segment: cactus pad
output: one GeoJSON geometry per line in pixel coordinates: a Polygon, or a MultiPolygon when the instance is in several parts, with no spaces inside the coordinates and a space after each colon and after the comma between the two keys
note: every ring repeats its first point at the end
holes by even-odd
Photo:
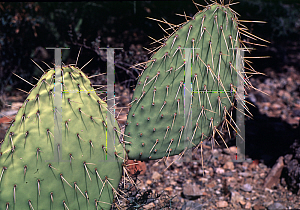
{"type": "Polygon", "coordinates": [[[142,74],[139,78],[132,100],[125,131],[126,147],[129,159],[157,159],[167,156],[179,154],[185,150],[197,145],[208,136],[220,132],[217,127],[228,113],[229,108],[233,105],[235,98],[234,94],[237,87],[237,77],[242,75],[236,67],[236,48],[240,47],[238,21],[235,13],[227,6],[215,3],[208,6],[203,10],[198,12],[195,16],[175,30],[173,25],[169,24],[169,27],[174,29],[162,46],[147,63],[142,74]],[[189,57],[192,68],[189,76],[185,71],[185,65],[189,57]],[[190,80],[191,89],[185,88],[190,80]],[[191,54],[187,58],[187,50],[191,54]],[[191,96],[190,103],[186,99],[191,96]]]}
{"type": "Polygon", "coordinates": [[[52,68],[42,76],[31,91],[7,132],[1,148],[0,167],[0,209],[37,209],[41,210],[74,209],[110,209],[113,198],[113,189],[117,188],[122,174],[123,148],[119,141],[119,127],[115,123],[115,139],[107,139],[107,141],[115,141],[115,148],[111,148],[115,153],[111,154],[107,153],[106,144],[107,123],[106,118],[107,112],[106,103],[99,98],[86,75],[78,67],[66,66],[62,68],[62,84],[63,94],[58,96],[62,101],[62,113],[56,112],[54,106],[54,94],[55,72],[52,68]],[[54,126],[56,122],[60,132],[61,144],[56,144],[57,140],[54,133],[54,126]],[[56,119],[59,113],[62,117],[61,125],[56,119]],[[114,161],[106,161],[107,156],[114,156],[114,161]]]}

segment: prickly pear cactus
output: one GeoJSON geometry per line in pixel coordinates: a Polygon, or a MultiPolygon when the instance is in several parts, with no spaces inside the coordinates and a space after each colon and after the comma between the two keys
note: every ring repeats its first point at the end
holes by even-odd
{"type": "Polygon", "coordinates": [[[58,96],[62,102],[62,113],[55,112],[54,105],[54,90],[55,76],[53,68],[45,73],[31,91],[23,105],[18,112],[5,137],[4,142],[1,146],[0,169],[0,209],[37,209],[41,210],[58,209],[110,209],[113,198],[113,190],[117,188],[122,174],[123,148],[118,138],[120,132],[117,124],[115,124],[115,139],[106,139],[107,129],[106,114],[107,116],[106,103],[97,96],[87,76],[77,67],[67,66],[62,68],[62,95],[58,96]],[[115,141],[115,148],[110,148],[115,153],[111,154],[107,153],[107,141],[115,141]],[[54,132],[54,123],[57,123],[61,134],[60,144],[54,132]],[[61,127],[55,115],[62,115],[62,122],[61,127]],[[108,156],[116,156],[110,161],[106,161],[108,156]]]}
{"type": "Polygon", "coordinates": [[[229,108],[233,105],[235,92],[237,88],[237,75],[242,76],[236,67],[236,48],[240,47],[237,15],[227,6],[215,3],[198,12],[198,13],[183,25],[179,26],[177,30],[174,24],[168,24],[173,32],[147,63],[143,72],[138,81],[132,100],[125,131],[126,148],[129,159],[157,159],[167,156],[179,154],[186,149],[196,146],[199,142],[212,134],[214,135],[220,132],[217,127],[228,113],[229,108]],[[192,68],[190,74],[185,71],[189,59],[192,68]],[[191,96],[190,103],[186,100],[191,96]],[[191,89],[186,88],[191,83],[191,89]],[[189,51],[190,56],[186,55],[189,51]]]}

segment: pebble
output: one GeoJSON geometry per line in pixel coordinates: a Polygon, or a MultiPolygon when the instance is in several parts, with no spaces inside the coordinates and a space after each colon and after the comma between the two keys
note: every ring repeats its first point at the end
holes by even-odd
{"type": "Polygon", "coordinates": [[[232,177],[233,176],[233,172],[232,171],[228,171],[223,174],[223,175],[227,177],[232,177]]]}
{"type": "Polygon", "coordinates": [[[170,185],[174,186],[177,185],[177,182],[172,180],[170,181],[170,185]]]}
{"type": "Polygon", "coordinates": [[[194,199],[199,198],[202,192],[200,191],[200,187],[194,183],[193,184],[187,183],[186,182],[183,186],[183,194],[185,198],[190,199],[194,199]]]}
{"type": "Polygon", "coordinates": [[[246,209],[250,209],[252,205],[251,204],[250,202],[246,202],[245,206],[243,207],[246,209]]]}
{"type": "Polygon", "coordinates": [[[179,155],[175,155],[173,159],[175,160],[174,163],[177,167],[179,167],[183,165],[183,160],[182,162],[181,157],[179,160],[179,155]]]}
{"type": "Polygon", "coordinates": [[[216,171],[217,174],[222,174],[226,171],[222,168],[217,168],[216,171]]]}
{"type": "Polygon", "coordinates": [[[268,210],[277,210],[286,209],[286,207],[280,203],[278,202],[276,202],[267,207],[268,210]]]}
{"type": "Polygon", "coordinates": [[[236,154],[237,150],[236,146],[232,146],[228,148],[224,148],[223,151],[225,154],[229,155],[236,154]]]}
{"type": "Polygon", "coordinates": [[[266,177],[266,173],[264,172],[262,173],[260,173],[259,176],[261,178],[265,178],[266,177]]]}
{"type": "Polygon", "coordinates": [[[185,203],[184,204],[181,210],[202,210],[202,206],[204,206],[200,204],[193,201],[188,201],[185,203]]]}
{"type": "MultiPolygon", "coordinates": [[[[207,182],[208,180],[208,178],[200,177],[198,180],[202,182],[207,182]]],[[[201,174],[201,173],[200,172],[200,174],[201,174]]]]}
{"type": "Polygon", "coordinates": [[[213,180],[206,185],[208,188],[214,188],[216,186],[216,182],[217,181],[213,180]]]}
{"type": "Polygon", "coordinates": [[[12,110],[18,110],[22,107],[23,103],[19,102],[12,102],[11,107],[12,110]]]}
{"type": "Polygon", "coordinates": [[[136,173],[138,173],[142,175],[143,174],[145,174],[147,169],[146,166],[145,162],[137,161],[129,160],[128,159],[126,164],[128,165],[127,168],[131,176],[132,175],[136,173]]]}
{"type": "Polygon", "coordinates": [[[238,192],[234,191],[235,192],[231,192],[231,203],[237,205],[239,202],[244,201],[244,197],[238,192]]]}
{"type": "Polygon", "coordinates": [[[172,191],[174,189],[171,187],[167,187],[163,189],[166,191],[172,191]]]}
{"type": "Polygon", "coordinates": [[[249,177],[252,175],[248,172],[240,172],[237,174],[243,177],[249,177]]]}
{"type": "Polygon", "coordinates": [[[253,210],[265,210],[265,207],[259,204],[255,204],[253,207],[253,210]]]}
{"type": "Polygon", "coordinates": [[[161,180],[159,179],[163,176],[161,174],[156,171],[154,171],[152,175],[152,179],[157,180],[161,180]]]}
{"type": "Polygon", "coordinates": [[[12,116],[17,114],[18,110],[10,110],[8,111],[3,111],[1,112],[1,116],[12,116]]]}
{"type": "Polygon", "coordinates": [[[153,202],[148,204],[147,204],[143,206],[143,209],[151,209],[155,208],[155,204],[153,202]]]}
{"type": "Polygon", "coordinates": [[[218,201],[216,204],[218,208],[224,208],[228,207],[228,202],[224,201],[218,201]]]}
{"type": "Polygon", "coordinates": [[[234,168],[234,163],[230,161],[229,161],[225,163],[223,167],[225,169],[233,170],[234,168]]]}
{"type": "Polygon", "coordinates": [[[245,191],[246,192],[251,192],[253,188],[250,184],[246,183],[248,184],[244,184],[241,188],[241,190],[245,191]]]}

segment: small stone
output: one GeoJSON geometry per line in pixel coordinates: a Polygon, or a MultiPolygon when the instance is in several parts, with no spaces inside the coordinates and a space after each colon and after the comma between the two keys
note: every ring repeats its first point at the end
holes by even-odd
{"type": "Polygon", "coordinates": [[[274,202],[272,199],[271,201],[267,201],[263,202],[264,207],[265,206],[269,206],[273,204],[274,202]]]}
{"type": "Polygon", "coordinates": [[[200,177],[198,180],[204,183],[208,182],[208,178],[200,177]]]}
{"type": "Polygon", "coordinates": [[[218,201],[216,204],[218,208],[224,208],[228,207],[228,203],[225,201],[218,201]]]}
{"type": "Polygon", "coordinates": [[[244,197],[238,192],[235,191],[231,192],[231,203],[237,205],[239,202],[244,201],[244,197]]]}
{"type": "Polygon", "coordinates": [[[234,168],[234,163],[231,161],[229,161],[225,163],[223,167],[225,169],[233,170],[234,168]]]}
{"type": "Polygon", "coordinates": [[[250,184],[247,183],[243,185],[240,189],[246,192],[251,192],[253,188],[250,184]]]}
{"type": "Polygon", "coordinates": [[[224,148],[223,151],[225,153],[228,155],[236,154],[237,152],[237,147],[236,146],[232,146],[228,148],[224,148]]]}
{"type": "Polygon", "coordinates": [[[177,185],[177,182],[172,180],[170,181],[170,185],[175,186],[177,185]]]}
{"type": "MultiPolygon", "coordinates": [[[[213,176],[214,174],[214,169],[213,168],[209,168],[208,171],[210,176],[213,176]]],[[[205,172],[206,174],[206,171],[205,172]]]]}
{"type": "Polygon", "coordinates": [[[226,177],[232,177],[233,176],[233,172],[232,171],[227,171],[229,172],[225,172],[223,175],[226,177]]]}
{"type": "Polygon", "coordinates": [[[262,173],[260,173],[259,176],[261,178],[265,178],[266,177],[266,173],[264,172],[262,173]]]}
{"type": "Polygon", "coordinates": [[[217,174],[222,174],[226,171],[225,170],[221,168],[217,168],[216,171],[217,174]]]}
{"type": "Polygon", "coordinates": [[[205,191],[205,189],[201,189],[200,192],[201,190],[200,194],[201,196],[205,196],[208,195],[205,191]]]}
{"type": "Polygon", "coordinates": [[[181,187],[175,186],[175,190],[180,191],[183,189],[181,187]]]}
{"type": "Polygon", "coordinates": [[[210,188],[214,188],[216,186],[216,182],[217,181],[213,180],[211,182],[206,185],[206,187],[210,188]]]}
{"type": "Polygon", "coordinates": [[[249,177],[252,175],[248,172],[239,172],[238,175],[244,177],[249,177]]]}
{"type": "Polygon", "coordinates": [[[0,117],[0,122],[1,126],[3,124],[8,124],[12,121],[11,118],[10,118],[6,116],[5,116],[1,118],[0,117]]]}
{"type": "Polygon", "coordinates": [[[259,179],[259,174],[255,174],[254,177],[255,180],[259,179]]]}
{"type": "Polygon", "coordinates": [[[279,184],[280,180],[281,173],[284,166],[283,159],[284,159],[282,156],[278,158],[277,162],[272,168],[265,180],[264,187],[266,188],[270,188],[274,186],[275,185],[279,184]]]}
{"type": "Polygon", "coordinates": [[[136,162],[132,160],[128,160],[126,163],[128,165],[127,168],[131,176],[132,175],[133,175],[137,173],[141,175],[142,175],[146,173],[146,166],[145,162],[137,161],[136,162]]]}
{"type": "Polygon", "coordinates": [[[163,176],[162,175],[155,171],[152,175],[152,179],[157,180],[161,180],[159,179],[163,176]]]}
{"type": "Polygon", "coordinates": [[[172,191],[174,189],[171,187],[167,187],[163,190],[168,191],[172,191]]]}
{"type": "Polygon", "coordinates": [[[220,196],[219,199],[220,200],[224,200],[225,197],[224,196],[220,196]]]}
{"type": "Polygon", "coordinates": [[[285,206],[280,203],[276,202],[267,207],[268,210],[276,210],[287,209],[285,206]]]}
{"type": "Polygon", "coordinates": [[[183,186],[183,196],[188,199],[194,199],[199,198],[202,193],[200,190],[200,187],[194,183],[193,184],[187,183],[186,182],[183,186]]]}
{"type": "Polygon", "coordinates": [[[300,107],[298,108],[294,107],[296,108],[292,111],[292,115],[298,117],[300,117],[300,107]]]}
{"type": "Polygon", "coordinates": [[[251,196],[251,200],[256,200],[257,198],[257,196],[253,196],[252,198],[251,196]]]}
{"type": "Polygon", "coordinates": [[[19,110],[19,108],[21,108],[23,104],[24,103],[18,102],[12,102],[11,107],[12,110],[19,110]]]}
{"type": "Polygon", "coordinates": [[[227,179],[227,183],[231,183],[231,182],[235,183],[236,182],[236,178],[232,177],[227,177],[229,178],[225,178],[227,179]]]}
{"type": "Polygon", "coordinates": [[[182,166],[183,164],[183,162],[181,158],[179,158],[180,156],[179,155],[175,155],[174,158],[175,159],[174,164],[178,167],[182,166]]]}
{"type": "Polygon", "coordinates": [[[148,204],[147,204],[143,206],[143,209],[151,209],[155,208],[155,204],[153,202],[148,204]]]}
{"type": "Polygon", "coordinates": [[[213,149],[211,152],[214,157],[218,157],[219,155],[219,153],[217,149],[213,149]]]}
{"type": "Polygon", "coordinates": [[[238,202],[243,206],[247,203],[243,200],[242,200],[238,202]]]}
{"type": "Polygon", "coordinates": [[[201,207],[204,205],[195,202],[193,201],[189,201],[185,203],[183,204],[185,205],[183,205],[181,210],[200,210],[204,209],[201,207]]]}
{"type": "Polygon", "coordinates": [[[290,93],[286,91],[282,97],[284,101],[289,102],[291,99],[291,94],[290,93]]]}
{"type": "Polygon", "coordinates": [[[293,155],[292,154],[288,154],[284,156],[284,162],[286,165],[290,162],[293,157],[293,155]]]}
{"type": "Polygon", "coordinates": [[[253,206],[253,210],[265,210],[266,208],[264,206],[257,204],[253,206]]]}
{"type": "Polygon", "coordinates": [[[271,106],[272,109],[274,110],[278,110],[282,109],[282,106],[281,105],[277,103],[273,103],[271,106]]]}
{"type": "Polygon", "coordinates": [[[258,166],[262,169],[266,169],[267,167],[265,164],[261,163],[259,163],[258,166]]]}
{"type": "Polygon", "coordinates": [[[286,120],[286,122],[294,127],[297,127],[299,124],[299,120],[293,117],[288,117],[286,120]]]}
{"type": "Polygon", "coordinates": [[[249,171],[250,170],[254,169],[255,170],[259,163],[259,160],[253,160],[253,161],[248,167],[249,171]]]}
{"type": "Polygon", "coordinates": [[[246,209],[250,209],[251,208],[251,204],[248,200],[248,203],[247,201],[244,207],[246,209]]]}

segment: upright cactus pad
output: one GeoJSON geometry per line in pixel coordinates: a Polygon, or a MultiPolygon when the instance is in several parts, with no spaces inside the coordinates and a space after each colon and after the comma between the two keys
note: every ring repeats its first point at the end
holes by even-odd
{"type": "Polygon", "coordinates": [[[78,209],[110,209],[113,201],[113,190],[117,188],[122,174],[123,148],[119,141],[119,126],[115,123],[115,139],[106,139],[107,129],[106,114],[107,116],[106,103],[99,98],[86,75],[78,67],[66,66],[62,68],[62,84],[63,94],[54,97],[55,70],[51,69],[43,75],[31,91],[23,105],[20,109],[9,129],[1,146],[0,169],[0,209],[29,209],[50,210],[67,209],[71,210],[78,209]],[[55,100],[62,100],[62,114],[54,108],[55,100]],[[108,148],[112,153],[107,153],[107,141],[115,141],[115,148],[108,148]],[[56,125],[60,135],[58,136],[53,132],[56,125]],[[57,115],[61,115],[62,122],[58,121],[57,115]]]}
{"type": "Polygon", "coordinates": [[[199,11],[195,16],[175,30],[175,25],[167,23],[173,32],[147,63],[135,89],[126,125],[125,134],[130,137],[125,137],[129,159],[157,159],[167,156],[179,154],[186,149],[193,147],[212,134],[214,135],[220,132],[217,127],[228,113],[229,108],[233,105],[237,88],[237,76],[242,77],[236,66],[236,58],[237,50],[240,46],[238,23],[236,13],[227,6],[215,3],[206,7],[203,11],[199,11]],[[192,68],[189,75],[186,71],[186,65],[189,58],[192,68]],[[189,96],[192,103],[188,103],[189,96]],[[191,89],[186,88],[190,84],[191,89]]]}

